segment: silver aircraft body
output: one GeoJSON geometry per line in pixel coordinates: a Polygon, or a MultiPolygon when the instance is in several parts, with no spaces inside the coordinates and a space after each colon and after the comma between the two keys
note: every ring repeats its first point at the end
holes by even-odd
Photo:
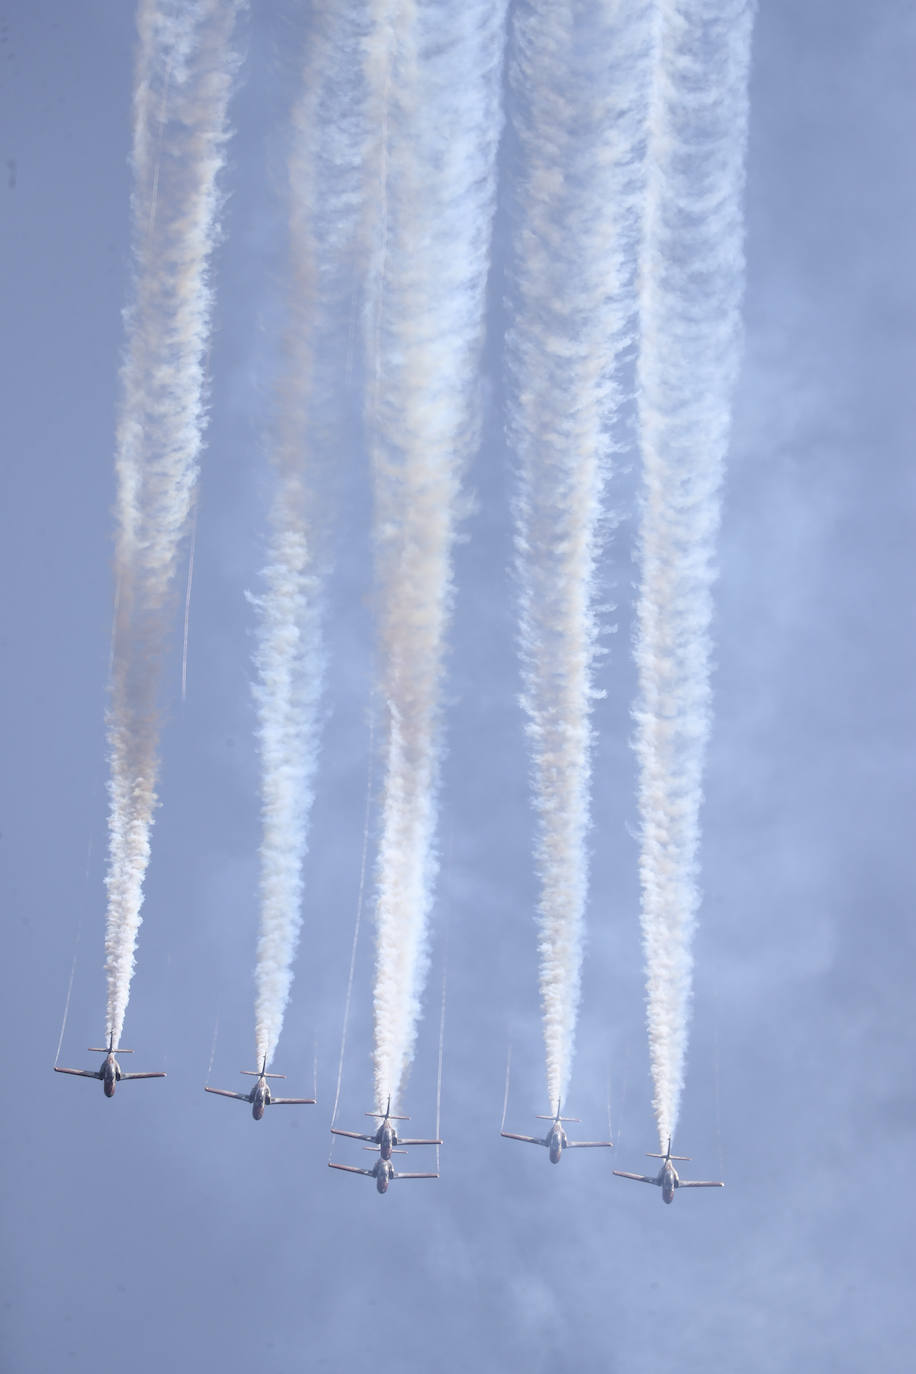
{"type": "Polygon", "coordinates": [[[396,1180],[435,1179],[439,1177],[438,1173],[431,1172],[417,1173],[396,1171],[390,1159],[379,1158],[371,1169],[365,1169],[354,1166],[336,1163],[329,1160],[329,1167],[343,1171],[364,1175],[375,1179],[378,1193],[383,1194],[387,1192],[390,1182],[396,1180]]]}
{"type": "Polygon", "coordinates": [[[561,1116],[561,1107],[558,1101],[556,1114],[552,1117],[538,1115],[537,1119],[552,1122],[551,1126],[545,1137],[534,1137],[500,1130],[501,1137],[536,1144],[548,1149],[550,1163],[558,1164],[564,1150],[576,1148],[613,1148],[613,1141],[570,1141],[563,1127],[563,1123],[579,1122],[579,1118],[565,1118],[561,1116]]]}
{"type": "Polygon", "coordinates": [[[89,1070],[66,1068],[55,1065],[54,1070],[58,1072],[95,1079],[102,1081],[105,1096],[110,1098],[114,1096],[117,1083],[121,1081],[165,1077],[165,1072],[135,1072],[127,1073],[121,1070],[116,1055],[131,1053],[134,1051],[113,1046],[113,1031],[109,1037],[109,1044],[107,1048],[91,1047],[89,1052],[103,1054],[105,1058],[98,1069],[89,1070]]]}
{"type": "Polygon", "coordinates": [[[391,1101],[389,1097],[385,1114],[369,1112],[365,1116],[380,1120],[379,1128],[372,1134],[359,1133],[340,1129],[332,1126],[331,1134],[367,1142],[379,1149],[381,1161],[390,1161],[393,1152],[399,1147],[421,1145],[442,1145],[442,1139],[417,1139],[400,1137],[396,1127],[391,1123],[410,1120],[408,1116],[393,1116],[390,1111],[391,1101]]]}
{"type": "Polygon", "coordinates": [[[617,1170],[612,1171],[617,1176],[654,1185],[661,1188],[664,1203],[669,1204],[673,1201],[675,1190],[682,1188],[697,1188],[724,1187],[724,1181],[714,1181],[686,1180],[680,1178],[672,1161],[687,1162],[690,1157],[677,1156],[671,1155],[671,1141],[669,1136],[666,1154],[647,1153],[647,1157],[664,1160],[657,1175],[651,1177],[617,1170]]]}
{"type": "Polygon", "coordinates": [[[311,1105],[316,1103],[317,1099],[291,1098],[282,1098],[273,1095],[267,1079],[284,1079],[286,1075],[266,1072],[266,1054],[262,1061],[261,1071],[240,1071],[246,1075],[256,1077],[256,1082],[247,1094],[205,1086],[205,1091],[250,1103],[252,1107],[252,1115],[255,1120],[261,1120],[268,1105],[311,1105]]]}

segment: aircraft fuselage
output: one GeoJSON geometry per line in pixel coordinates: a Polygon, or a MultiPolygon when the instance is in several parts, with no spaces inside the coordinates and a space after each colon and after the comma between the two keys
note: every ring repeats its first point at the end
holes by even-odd
{"type": "Polygon", "coordinates": [[[550,1162],[554,1164],[559,1163],[563,1152],[567,1144],[567,1136],[560,1123],[555,1123],[548,1136],[548,1149],[550,1162]]]}
{"type": "Polygon", "coordinates": [[[390,1122],[383,1121],[376,1134],[376,1141],[379,1147],[380,1157],[383,1161],[390,1161],[393,1149],[399,1144],[396,1130],[390,1122]]]}
{"type": "Polygon", "coordinates": [[[264,1078],[260,1078],[252,1090],[251,1100],[252,1104],[252,1115],[255,1120],[262,1120],[266,1106],[270,1101],[270,1093],[269,1086],[264,1078]]]}
{"type": "Polygon", "coordinates": [[[386,1193],[393,1173],[393,1169],[389,1162],[381,1159],[376,1165],[373,1171],[375,1174],[377,1191],[380,1195],[386,1193]]]}
{"type": "Polygon", "coordinates": [[[113,1052],[109,1052],[103,1064],[99,1075],[103,1081],[104,1094],[110,1098],[114,1096],[117,1082],[120,1078],[120,1071],[113,1052]]]}
{"type": "Polygon", "coordinates": [[[675,1190],[678,1185],[678,1176],[676,1171],[671,1163],[667,1162],[662,1169],[658,1180],[662,1189],[663,1202],[670,1204],[673,1200],[675,1190]]]}

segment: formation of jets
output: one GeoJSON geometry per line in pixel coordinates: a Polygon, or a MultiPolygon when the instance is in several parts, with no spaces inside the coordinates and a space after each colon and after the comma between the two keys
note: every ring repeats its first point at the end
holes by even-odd
{"type": "Polygon", "coordinates": [[[286,1075],[266,1072],[266,1054],[263,1059],[260,1071],[241,1070],[244,1075],[256,1077],[256,1082],[248,1093],[242,1093],[205,1086],[204,1091],[250,1103],[252,1107],[252,1115],[255,1120],[260,1120],[263,1116],[266,1107],[270,1105],[314,1105],[318,1099],[284,1098],[273,1096],[267,1079],[285,1079],[286,1075]]]}
{"type": "Polygon", "coordinates": [[[127,1054],[135,1051],[113,1046],[113,1034],[110,1034],[108,1048],[90,1047],[89,1052],[102,1054],[106,1057],[98,1069],[77,1069],[54,1066],[56,1072],[102,1080],[105,1097],[113,1097],[118,1082],[137,1079],[162,1078],[167,1075],[163,1072],[138,1072],[126,1073],[121,1070],[115,1054],[127,1054]]]}
{"type": "MultiPolygon", "coordinates": [[[[344,1130],[334,1126],[330,1128],[333,1135],[366,1142],[363,1148],[378,1152],[378,1158],[371,1169],[329,1161],[330,1168],[374,1178],[378,1193],[384,1194],[393,1180],[437,1179],[439,1172],[407,1172],[396,1170],[392,1162],[392,1154],[405,1154],[407,1146],[442,1145],[440,1138],[409,1138],[400,1136],[395,1123],[410,1120],[407,1116],[392,1114],[390,1096],[384,1112],[366,1112],[366,1116],[380,1122],[373,1134],[344,1130]]],[[[612,1148],[612,1141],[575,1141],[568,1138],[563,1125],[580,1122],[578,1118],[562,1117],[559,1101],[554,1116],[537,1116],[538,1120],[551,1122],[545,1136],[529,1136],[501,1130],[501,1137],[538,1145],[547,1149],[550,1163],[558,1164],[565,1150],[577,1148],[612,1148]]],[[[658,1173],[650,1176],[613,1169],[616,1176],[657,1186],[661,1189],[663,1202],[670,1205],[678,1188],[724,1188],[723,1181],[687,1180],[679,1177],[673,1161],[687,1162],[690,1157],[673,1155],[669,1136],[666,1154],[649,1153],[646,1157],[662,1160],[658,1173]]],[[[259,1070],[241,1070],[257,1080],[247,1094],[206,1086],[204,1091],[250,1103],[254,1120],[261,1120],[268,1105],[314,1105],[317,1098],[281,1098],[273,1095],[268,1080],[285,1078],[285,1074],[267,1073],[265,1055],[259,1070]]],[[[106,1056],[98,1069],[78,1069],[53,1066],[56,1072],[100,1080],[107,1098],[113,1096],[118,1082],[135,1079],[164,1078],[165,1072],[122,1072],[116,1055],[134,1052],[114,1045],[112,1033],[107,1048],[93,1048],[89,1051],[106,1056]]]]}
{"type": "Polygon", "coordinates": [[[400,1138],[396,1127],[391,1123],[409,1120],[410,1117],[391,1115],[391,1099],[389,1095],[385,1113],[367,1112],[366,1116],[381,1122],[374,1134],[370,1134],[343,1130],[332,1126],[330,1131],[334,1135],[370,1142],[364,1149],[378,1150],[379,1158],[370,1170],[329,1161],[329,1167],[374,1178],[378,1194],[385,1194],[392,1180],[439,1178],[438,1172],[412,1172],[396,1171],[391,1161],[393,1153],[405,1154],[407,1145],[441,1145],[443,1140],[436,1138],[400,1138]]]}

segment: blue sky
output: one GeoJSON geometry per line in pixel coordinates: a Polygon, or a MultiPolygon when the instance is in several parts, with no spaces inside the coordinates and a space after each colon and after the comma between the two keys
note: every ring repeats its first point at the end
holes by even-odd
{"type": "MultiPolygon", "coordinates": [[[[678,1196],[673,1207],[612,1177],[603,1151],[569,1157],[553,1170],[542,1153],[497,1139],[508,1041],[513,1047],[511,1129],[527,1131],[542,1099],[531,839],[511,586],[510,474],[498,408],[500,355],[495,322],[485,363],[493,404],[470,484],[477,497],[458,550],[432,972],[408,1106],[420,1131],[433,1125],[438,992],[448,936],[442,1179],[379,1197],[325,1166],[366,800],[372,621],[367,467],[355,420],[345,427],[328,516],[336,559],[331,585],[329,704],[308,868],[305,929],[277,1065],[307,1095],[317,1048],[321,1104],[251,1122],[246,1109],[203,1095],[204,1080],[230,1088],[250,1062],[259,826],[249,669],[253,620],[243,592],[256,586],[269,485],[263,442],[280,237],[270,187],[271,135],[295,91],[294,64],[274,57],[281,12],[258,7],[237,100],[224,240],[218,255],[211,428],[203,472],[186,703],[180,703],[178,645],[168,665],[161,797],[126,1038],[139,1068],[167,1068],[166,1081],[126,1086],[107,1104],[99,1087],[50,1074],[73,958],[77,961],[61,1063],[87,1065],[103,1024],[104,700],[109,646],[113,426],[127,282],[132,5],[43,2],[0,10],[4,431],[2,518],[5,762],[0,779],[0,880],[9,941],[0,1014],[8,1071],[8,1109],[0,1126],[4,1197],[2,1364],[18,1373],[199,1367],[336,1370],[359,1360],[390,1368],[664,1371],[908,1368],[913,1344],[907,1163],[914,1144],[912,971],[913,505],[913,17],[902,4],[763,4],[753,55],[747,206],[746,346],[726,488],[716,615],[716,712],[707,777],[694,1017],[678,1146],[726,1190],[678,1196]]],[[[626,514],[606,558],[605,583],[617,629],[601,671],[587,958],[570,1106],[591,1138],[604,1132],[609,1077],[617,1167],[636,1168],[653,1139],[638,922],[633,759],[630,750],[634,471],[617,477],[611,497],[626,514]]],[[[344,1074],[341,1118],[355,1122],[368,1103],[371,953],[364,926],[344,1074]]]]}

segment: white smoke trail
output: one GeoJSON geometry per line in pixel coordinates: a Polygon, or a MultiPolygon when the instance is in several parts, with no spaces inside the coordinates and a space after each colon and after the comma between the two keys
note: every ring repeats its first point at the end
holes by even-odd
{"type": "Polygon", "coordinates": [[[257,602],[260,615],[255,663],[258,675],[255,687],[262,772],[261,912],[256,971],[255,1031],[257,1063],[270,1062],[279,1037],[292,979],[292,962],[298,944],[304,883],[303,870],[319,743],[319,709],[323,669],[321,640],[320,579],[314,567],[302,486],[289,472],[279,484],[269,565],[264,572],[267,589],[257,602]]]}
{"type": "Polygon", "coordinates": [[[194,496],[206,414],[204,362],[210,326],[209,264],[216,235],[220,197],[217,185],[228,136],[227,107],[238,62],[230,44],[241,0],[205,0],[177,5],[161,0],[141,0],[138,13],[139,41],[134,100],[132,228],[134,268],[132,302],[125,315],[126,343],[116,450],[116,608],[107,729],[110,765],[106,953],[108,989],[107,1031],[119,1042],[129,994],[156,798],[158,739],[157,697],[162,656],[171,618],[173,582],[194,496]]]}
{"type": "Polygon", "coordinates": [[[495,194],[495,162],[500,130],[500,95],[504,10],[500,0],[414,4],[406,0],[379,1],[367,48],[370,128],[377,132],[366,178],[376,206],[367,302],[368,424],[374,480],[380,688],[387,731],[382,824],[376,872],[378,886],[374,1069],[376,1105],[382,1111],[389,1095],[397,1102],[411,1061],[427,964],[426,931],[437,866],[434,850],[441,743],[440,696],[446,633],[452,596],[451,559],[462,470],[478,441],[477,375],[484,329],[484,302],[495,194]]]}
{"type": "Polygon", "coordinates": [[[301,95],[293,112],[289,164],[290,249],[292,284],[288,312],[285,373],[279,395],[272,456],[276,476],[265,592],[254,601],[259,613],[254,687],[261,758],[262,823],[259,939],[255,975],[255,1034],[257,1063],[270,1062],[281,1032],[302,920],[305,858],[320,740],[320,708],[324,665],[322,605],[326,558],[320,546],[314,494],[318,486],[324,412],[340,381],[322,371],[322,358],[341,312],[337,276],[343,254],[351,247],[359,218],[357,189],[363,141],[347,124],[346,101],[353,99],[352,50],[356,41],[351,19],[330,1],[312,6],[301,95]]]}
{"type": "Polygon", "coordinates": [[[597,565],[609,521],[602,508],[612,457],[612,429],[623,399],[621,364],[635,332],[636,285],[651,28],[646,0],[607,1],[590,5],[533,0],[519,7],[512,29],[510,72],[513,117],[520,153],[516,187],[513,266],[507,353],[510,382],[510,436],[517,457],[516,567],[520,590],[520,637],[534,807],[537,819],[535,855],[540,884],[539,913],[540,982],[550,1111],[567,1096],[578,1007],[586,899],[592,733],[590,718],[599,630],[595,605],[597,565]]]}
{"type": "Polygon", "coordinates": [[[639,426],[644,468],[636,655],[640,688],[635,713],[641,824],[642,927],[647,968],[647,1011],[656,1118],[661,1149],[675,1131],[683,1082],[692,973],[691,941],[698,907],[698,845],[703,762],[710,723],[710,632],[715,544],[720,514],[720,488],[730,426],[730,400],[740,353],[740,304],[743,281],[742,202],[748,106],[747,86],[753,11],[751,0],[659,0],[648,143],[648,183],[640,301],[639,426]]]}

